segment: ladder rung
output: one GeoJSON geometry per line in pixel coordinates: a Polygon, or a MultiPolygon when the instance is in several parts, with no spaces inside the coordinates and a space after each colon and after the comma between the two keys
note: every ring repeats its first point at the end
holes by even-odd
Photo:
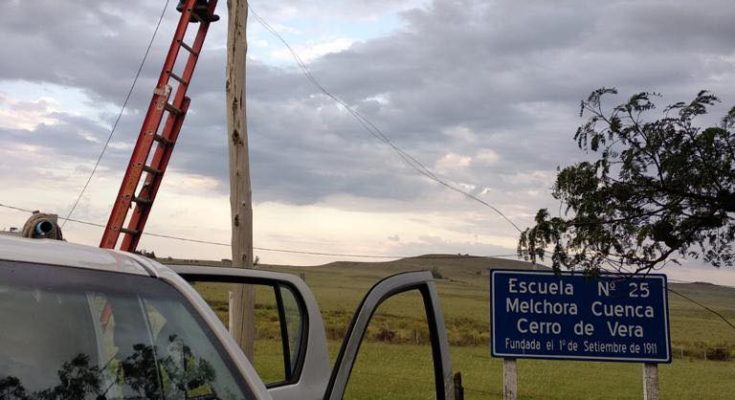
{"type": "Polygon", "coordinates": [[[177,116],[184,114],[182,113],[184,112],[180,109],[169,103],[166,103],[164,107],[165,110],[177,116]]]}
{"type": "Polygon", "coordinates": [[[162,174],[162,171],[151,167],[147,165],[146,165],[142,167],[143,171],[153,174],[162,174]]]}
{"type": "Polygon", "coordinates": [[[191,16],[190,22],[194,22],[195,21],[191,21],[192,19],[200,23],[204,24],[208,24],[212,22],[215,22],[219,20],[219,18],[217,15],[209,14],[205,13],[205,15],[200,14],[199,12],[194,12],[194,10],[191,14],[191,16]]]}
{"type": "Polygon", "coordinates": [[[205,19],[198,13],[192,12],[191,14],[191,18],[194,19],[200,23],[204,23],[205,21],[205,19]]]}
{"type": "Polygon", "coordinates": [[[136,230],[133,230],[125,228],[121,228],[120,231],[122,233],[132,235],[138,235],[140,232],[136,230]]]}
{"type": "Polygon", "coordinates": [[[169,72],[169,77],[179,82],[184,85],[188,85],[188,81],[185,80],[181,77],[174,73],[170,71],[169,72]]]}
{"type": "Polygon", "coordinates": [[[199,56],[199,52],[195,51],[192,47],[185,43],[181,40],[178,40],[179,45],[190,53],[195,56],[199,56]]]}
{"type": "Polygon", "coordinates": [[[170,145],[174,143],[172,140],[166,138],[159,134],[155,134],[154,136],[154,140],[165,145],[170,145]]]}
{"type": "Polygon", "coordinates": [[[200,22],[204,22],[204,18],[200,15],[199,14],[192,11],[191,16],[191,18],[196,20],[200,22]]]}
{"type": "Polygon", "coordinates": [[[144,205],[149,205],[153,203],[153,200],[149,198],[147,199],[134,196],[132,199],[133,202],[144,205]]]}

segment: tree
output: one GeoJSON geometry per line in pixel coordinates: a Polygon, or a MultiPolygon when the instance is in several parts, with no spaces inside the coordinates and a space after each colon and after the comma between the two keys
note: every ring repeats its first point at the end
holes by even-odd
{"type": "Polygon", "coordinates": [[[732,245],[735,234],[735,172],[732,167],[735,156],[735,107],[729,111],[718,126],[700,128],[695,125],[720,100],[705,90],[699,93],[690,104],[680,102],[666,107],[661,118],[657,120],[647,118],[655,108],[652,99],[661,95],[645,92],[636,94],[625,103],[604,112],[602,101],[604,96],[618,93],[615,89],[603,88],[593,92],[581,105],[580,115],[589,114],[587,121],[578,128],[574,137],[580,150],[595,154],[596,160],[580,162],[559,170],[552,192],[553,197],[561,202],[565,214],[552,218],[547,209],[539,210],[535,218],[535,225],[521,232],[517,253],[534,262],[549,254],[555,271],[564,268],[594,273],[607,269],[641,272],[660,268],[681,256],[703,260],[716,267],[732,263],[735,256],[732,245]]]}

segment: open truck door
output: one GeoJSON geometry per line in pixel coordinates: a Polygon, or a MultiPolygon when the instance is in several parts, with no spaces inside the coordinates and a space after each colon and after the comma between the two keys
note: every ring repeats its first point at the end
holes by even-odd
{"type": "Polygon", "coordinates": [[[228,319],[222,315],[222,303],[227,297],[228,285],[253,285],[256,292],[256,325],[259,331],[256,337],[256,352],[253,364],[260,375],[273,399],[343,399],[356,358],[370,321],[381,303],[399,294],[416,291],[422,299],[430,336],[434,375],[435,398],[439,400],[454,399],[448,344],[445,327],[436,289],[430,272],[414,272],[398,274],[382,280],[372,287],[363,299],[353,317],[333,368],[329,367],[328,350],[324,325],[317,303],[311,291],[303,281],[294,275],[249,269],[172,265],[172,269],[195,287],[224,322],[228,319]],[[268,335],[268,327],[275,324],[281,338],[273,346],[273,335],[268,335]],[[274,364],[282,365],[278,372],[274,374],[274,364]],[[275,357],[267,352],[278,352],[275,357]]]}
{"type": "Polygon", "coordinates": [[[324,399],[335,400],[342,399],[350,379],[350,376],[369,323],[380,304],[392,297],[406,292],[417,291],[422,297],[430,334],[433,362],[435,390],[435,399],[440,400],[454,399],[449,350],[444,321],[436,289],[430,272],[411,272],[391,276],[377,283],[365,296],[351,322],[330,378],[325,394],[324,399]]]}

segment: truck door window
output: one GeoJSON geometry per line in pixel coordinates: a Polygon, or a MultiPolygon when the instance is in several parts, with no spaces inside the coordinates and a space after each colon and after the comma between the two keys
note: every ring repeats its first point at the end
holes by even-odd
{"type": "Polygon", "coordinates": [[[430,271],[399,273],[382,280],[372,287],[360,304],[349,326],[331,374],[324,398],[332,400],[344,399],[348,394],[361,398],[374,390],[390,390],[383,395],[392,398],[398,393],[390,391],[392,376],[400,374],[396,388],[409,386],[413,389],[408,394],[413,398],[435,398],[441,400],[453,398],[453,388],[451,382],[451,365],[444,322],[435,286],[430,271]],[[402,347],[389,348],[386,344],[383,353],[373,357],[367,356],[364,345],[370,346],[371,326],[373,339],[414,342],[419,346],[427,338],[432,358],[403,351],[402,347]],[[354,374],[357,360],[368,357],[367,374],[363,372],[362,378],[354,374]],[[413,298],[407,298],[404,294],[417,294],[423,302],[423,307],[417,306],[413,298]],[[365,389],[360,382],[369,379],[381,385],[365,389]],[[386,304],[391,308],[392,299],[398,299],[393,310],[381,311],[386,304]],[[392,368],[381,364],[390,359],[398,363],[392,368]],[[423,324],[410,318],[422,315],[426,318],[423,324]],[[428,371],[433,371],[433,379],[427,379],[428,371]],[[364,375],[375,375],[379,372],[384,375],[367,378],[364,375]],[[380,366],[380,371],[374,371],[374,365],[380,366]],[[388,323],[391,319],[399,322],[388,323]],[[428,367],[425,373],[422,367],[428,367]],[[353,382],[353,376],[359,380],[353,382]],[[425,332],[421,326],[427,327],[425,332]],[[404,303],[406,298],[410,303],[404,303]]]}
{"type": "Polygon", "coordinates": [[[216,313],[226,328],[229,324],[229,297],[237,285],[241,285],[255,291],[255,347],[254,356],[251,362],[266,385],[271,387],[293,382],[298,378],[297,374],[302,350],[305,323],[302,305],[292,290],[275,282],[264,284],[245,284],[222,282],[194,282],[193,286],[216,313]]]}
{"type": "Polygon", "coordinates": [[[153,278],[106,272],[18,263],[0,263],[0,385],[2,393],[14,393],[29,399],[128,399],[137,398],[160,399],[240,399],[253,398],[243,380],[233,373],[231,362],[222,352],[220,345],[182,296],[170,286],[153,278]]]}
{"type": "Polygon", "coordinates": [[[344,395],[344,399],[386,398],[397,399],[435,399],[435,383],[431,339],[422,297],[418,291],[414,290],[393,296],[381,304],[373,315],[364,336],[344,395]]]}
{"type": "Polygon", "coordinates": [[[299,356],[302,351],[302,344],[304,336],[304,319],[302,313],[302,309],[292,290],[282,286],[279,286],[278,290],[280,297],[282,328],[284,331],[284,342],[287,346],[285,359],[288,364],[288,369],[290,374],[289,379],[293,378],[294,373],[298,368],[299,356]]]}

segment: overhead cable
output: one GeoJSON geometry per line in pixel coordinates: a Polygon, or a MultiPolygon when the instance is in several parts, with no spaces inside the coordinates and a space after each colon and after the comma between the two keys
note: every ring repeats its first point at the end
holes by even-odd
{"type": "Polygon", "coordinates": [[[415,170],[420,174],[437,183],[485,206],[492,210],[503,218],[519,232],[522,231],[515,223],[496,207],[475,195],[448,182],[435,174],[424,164],[408,153],[395,143],[379,128],[366,117],[343,100],[326,89],[312,74],[307,66],[296,52],[277,30],[276,30],[266,21],[249,5],[250,12],[259,23],[282,43],[290,53],[306,79],[325,95],[346,109],[368,133],[391,148],[407,165],[415,170]]]}
{"type": "Polygon", "coordinates": [[[91,182],[109,145],[133,92],[149,54],[168,7],[170,0],[165,0],[165,4],[142,59],[139,65],[134,78],[116,118],[111,128],[106,140],[88,177],[67,215],[66,218],[62,218],[62,228],[68,220],[69,221],[74,212],[91,182]]]}
{"type": "MultiPolygon", "coordinates": [[[[360,258],[389,259],[412,258],[428,259],[439,258],[454,258],[454,256],[442,255],[433,256],[429,255],[425,256],[373,255],[369,255],[338,253],[318,252],[295,250],[253,247],[255,250],[273,252],[321,256],[347,257],[360,258]]],[[[147,232],[144,232],[143,235],[189,242],[230,247],[227,243],[188,238],[177,236],[147,232]]],[[[735,325],[725,318],[722,314],[711,308],[694,300],[687,296],[667,286],[668,291],[698,306],[715,315],[729,326],[735,330],[735,325]]],[[[59,218],[73,222],[96,227],[105,228],[105,225],[71,218],[59,218]]],[[[31,213],[36,211],[19,207],[0,203],[0,207],[22,212],[31,213]]],[[[504,254],[498,255],[481,256],[490,258],[493,257],[497,258],[512,257],[517,256],[514,254],[504,254]]]]}
{"type": "MultiPolygon", "coordinates": [[[[274,248],[254,247],[254,250],[270,252],[284,253],[317,256],[340,257],[382,259],[388,259],[411,258],[415,257],[424,258],[449,258],[454,256],[443,255],[433,256],[392,255],[358,254],[351,253],[323,252],[274,248]]],[[[205,244],[226,247],[230,247],[229,243],[206,240],[144,231],[143,235],[154,237],[181,241],[193,243],[205,244]]],[[[107,227],[103,224],[72,218],[59,217],[59,219],[90,226],[104,228],[107,227]]],[[[33,214],[33,210],[18,207],[4,204],[0,204],[0,207],[33,214]]],[[[481,256],[484,257],[494,257],[498,258],[507,257],[515,257],[515,254],[500,254],[496,255],[481,256]]]]}

